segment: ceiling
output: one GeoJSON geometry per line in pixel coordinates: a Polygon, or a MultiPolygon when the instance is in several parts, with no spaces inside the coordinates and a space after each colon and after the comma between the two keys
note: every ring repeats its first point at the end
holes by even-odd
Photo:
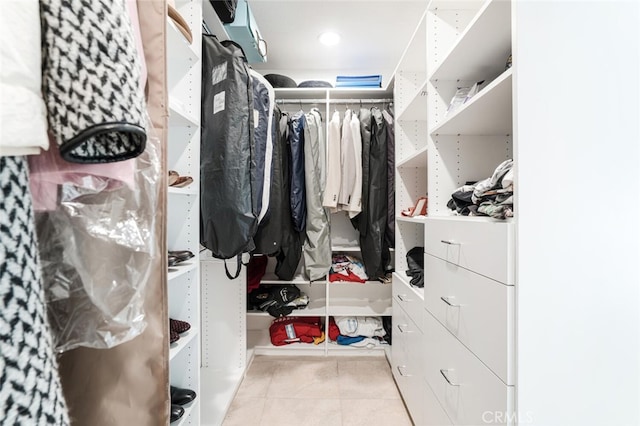
{"type": "Polygon", "coordinates": [[[387,84],[426,7],[427,0],[248,0],[262,37],[268,42],[267,62],[250,64],[262,74],[273,73],[284,74],[299,82],[306,80],[324,80],[334,84],[336,75],[358,75],[383,74],[383,88],[387,84]],[[322,45],[317,36],[328,28],[341,34],[341,43],[330,47],[322,45]]]}

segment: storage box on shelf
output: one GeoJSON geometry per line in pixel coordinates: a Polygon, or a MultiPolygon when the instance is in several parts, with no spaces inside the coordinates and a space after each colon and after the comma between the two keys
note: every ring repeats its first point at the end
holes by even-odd
{"type": "Polygon", "coordinates": [[[190,44],[171,20],[167,18],[167,82],[169,99],[168,142],[166,154],[168,170],[174,170],[181,176],[190,176],[194,179],[191,184],[181,188],[169,187],[167,205],[167,246],[170,251],[190,250],[195,256],[168,269],[168,310],[170,318],[188,322],[192,327],[170,346],[170,385],[195,390],[197,399],[185,408],[185,412],[177,424],[200,424],[201,393],[200,388],[200,291],[199,254],[199,179],[200,117],[200,57],[201,43],[200,32],[202,16],[200,2],[182,1],[176,3],[176,9],[189,25],[194,39],[190,44]]]}

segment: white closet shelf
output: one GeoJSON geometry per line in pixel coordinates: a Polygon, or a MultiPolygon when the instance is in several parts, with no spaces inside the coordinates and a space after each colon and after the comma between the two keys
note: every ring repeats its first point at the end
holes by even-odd
{"type": "Polygon", "coordinates": [[[179,339],[175,343],[170,346],[169,355],[169,359],[172,360],[176,356],[190,344],[193,339],[197,337],[199,333],[198,328],[192,325],[190,329],[186,332],[181,334],[179,339]]]}
{"type": "Polygon", "coordinates": [[[293,343],[281,346],[274,346],[271,342],[268,329],[266,330],[247,330],[247,348],[253,348],[255,354],[285,354],[289,353],[292,355],[300,354],[301,351],[310,351],[324,353],[325,346],[324,342],[318,345],[311,343],[293,343]]]}
{"type": "Polygon", "coordinates": [[[192,115],[185,110],[180,101],[170,96],[169,103],[169,125],[172,127],[194,127],[199,126],[199,118],[192,115]]]}
{"type": "Polygon", "coordinates": [[[179,277],[194,270],[198,267],[198,258],[194,258],[187,261],[183,262],[177,265],[169,267],[168,274],[168,280],[170,281],[179,277]]]}
{"type": "Polygon", "coordinates": [[[417,216],[413,217],[401,216],[396,216],[396,221],[398,222],[419,223],[420,223],[424,224],[427,218],[427,216],[417,216]]]}
{"type": "Polygon", "coordinates": [[[514,218],[508,218],[504,220],[498,219],[493,218],[489,216],[470,216],[452,215],[447,216],[430,216],[425,220],[431,221],[444,220],[449,221],[472,222],[484,223],[488,222],[495,223],[502,223],[506,224],[515,222],[514,218]]]}
{"type": "Polygon", "coordinates": [[[332,304],[326,308],[329,316],[392,316],[391,299],[370,300],[358,298],[331,298],[330,300],[332,304]]]}
{"type": "Polygon", "coordinates": [[[512,134],[513,125],[512,120],[512,69],[509,68],[482,90],[431,131],[431,135],[508,135],[512,134]]]}
{"type": "Polygon", "coordinates": [[[187,187],[182,188],[168,187],[168,193],[170,194],[183,195],[190,196],[194,195],[198,195],[198,191],[197,186],[195,183],[193,183],[187,187]]]}
{"type": "Polygon", "coordinates": [[[397,168],[424,168],[427,163],[427,148],[426,146],[418,150],[407,157],[399,160],[396,165],[397,168]]]}
{"type": "Polygon", "coordinates": [[[382,356],[381,352],[385,350],[385,349],[391,345],[386,344],[382,344],[371,348],[363,347],[357,347],[349,345],[340,345],[336,342],[328,341],[327,346],[328,351],[347,352],[358,352],[358,356],[363,355],[365,356],[369,354],[376,356],[382,356]]]}
{"type": "Polygon", "coordinates": [[[302,275],[301,274],[294,276],[292,280],[285,281],[281,279],[273,272],[266,272],[259,283],[264,284],[311,284],[309,283],[318,284],[324,284],[326,280],[322,279],[311,282],[302,275]]]}
{"type": "Polygon", "coordinates": [[[397,121],[427,121],[427,92],[426,90],[428,83],[426,79],[417,89],[415,93],[411,97],[409,102],[405,108],[397,114],[397,121]]]}
{"type": "Polygon", "coordinates": [[[420,71],[425,69],[427,60],[426,57],[427,48],[426,29],[426,21],[423,14],[420,20],[420,24],[413,33],[409,42],[403,53],[399,62],[393,74],[397,75],[399,71],[420,71]]]}
{"type": "Polygon", "coordinates": [[[476,10],[487,0],[432,0],[429,4],[429,11],[442,10],[452,10],[469,9],[476,10]]]}
{"type": "Polygon", "coordinates": [[[283,100],[289,99],[293,104],[298,99],[302,100],[313,99],[324,99],[326,102],[327,96],[327,88],[274,88],[276,99],[283,100]]]}
{"type": "Polygon", "coordinates": [[[359,246],[341,245],[334,245],[336,246],[332,246],[332,252],[360,252],[360,250],[361,250],[359,246]]]}
{"type": "Polygon", "coordinates": [[[194,64],[198,61],[198,54],[194,49],[194,44],[190,44],[183,34],[180,31],[170,18],[167,18],[166,38],[167,47],[167,51],[171,52],[172,57],[168,59],[171,63],[194,64]]]}
{"type": "Polygon", "coordinates": [[[481,80],[497,75],[505,66],[508,56],[511,52],[511,5],[509,1],[499,0],[487,0],[480,10],[460,36],[446,57],[430,76],[429,80],[481,80]]]}

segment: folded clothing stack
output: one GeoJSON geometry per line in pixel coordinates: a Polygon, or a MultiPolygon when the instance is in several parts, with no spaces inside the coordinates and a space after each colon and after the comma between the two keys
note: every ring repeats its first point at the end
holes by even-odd
{"type": "Polygon", "coordinates": [[[336,77],[336,83],[335,87],[357,87],[361,88],[366,87],[378,88],[382,87],[382,75],[372,75],[350,76],[340,76],[340,75],[336,77]]]}
{"type": "Polygon", "coordinates": [[[358,347],[375,347],[386,343],[386,339],[387,333],[383,325],[382,317],[374,317],[336,316],[329,319],[328,335],[330,339],[340,345],[348,345],[358,347]]]}
{"type": "Polygon", "coordinates": [[[332,257],[332,264],[329,275],[329,282],[342,281],[365,283],[368,278],[363,263],[360,259],[350,255],[334,254],[332,257]]]}

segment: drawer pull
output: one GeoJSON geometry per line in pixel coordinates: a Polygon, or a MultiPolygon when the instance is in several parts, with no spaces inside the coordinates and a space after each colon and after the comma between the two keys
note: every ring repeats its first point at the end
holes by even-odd
{"type": "Polygon", "coordinates": [[[440,372],[449,385],[454,386],[460,386],[460,384],[458,384],[451,382],[447,375],[445,374],[450,370],[440,369],[440,372]]]}
{"type": "Polygon", "coordinates": [[[448,297],[445,297],[443,296],[439,298],[448,305],[452,307],[461,307],[461,305],[457,304],[453,304],[449,301],[448,297]]]}
{"type": "Polygon", "coordinates": [[[413,375],[403,372],[402,368],[407,368],[404,366],[397,366],[397,369],[399,373],[402,377],[410,377],[413,375]]]}
{"type": "Polygon", "coordinates": [[[453,241],[454,240],[441,240],[442,243],[449,245],[460,245],[461,243],[453,241]]]}
{"type": "Polygon", "coordinates": [[[403,327],[407,327],[407,324],[398,324],[397,327],[401,333],[409,333],[413,331],[411,330],[401,328],[403,327]]]}
{"type": "Polygon", "coordinates": [[[406,295],[398,294],[397,297],[400,301],[405,302],[410,302],[413,300],[411,299],[405,299],[406,295]]]}

